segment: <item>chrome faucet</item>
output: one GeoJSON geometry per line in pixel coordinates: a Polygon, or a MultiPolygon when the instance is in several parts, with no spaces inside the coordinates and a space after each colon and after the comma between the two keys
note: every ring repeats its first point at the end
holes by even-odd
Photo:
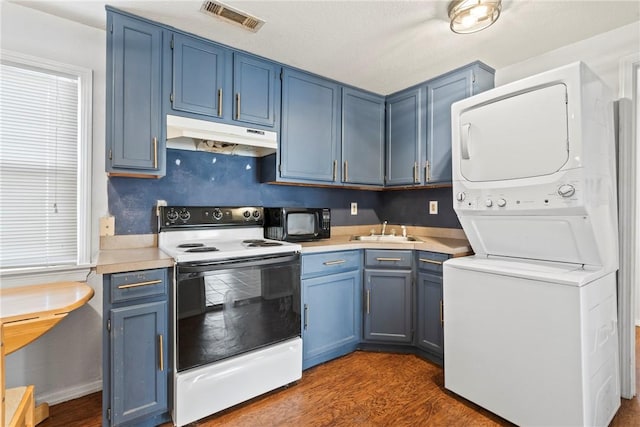
{"type": "Polygon", "coordinates": [[[386,227],[387,225],[387,221],[385,220],[382,225],[381,235],[384,236],[385,234],[386,227]]]}

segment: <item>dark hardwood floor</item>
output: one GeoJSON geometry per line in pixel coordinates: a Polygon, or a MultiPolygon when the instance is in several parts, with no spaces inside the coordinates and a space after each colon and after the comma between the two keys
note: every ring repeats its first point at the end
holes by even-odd
{"type": "MultiPolygon", "coordinates": [[[[363,352],[357,352],[305,371],[302,380],[296,384],[261,397],[197,422],[193,426],[391,426],[509,426],[508,422],[444,389],[443,370],[438,366],[412,355],[363,352]]],[[[45,427],[85,427],[100,426],[101,398],[99,392],[51,407],[51,417],[38,426],[45,427]]],[[[640,426],[640,401],[638,397],[631,400],[623,399],[621,407],[610,426],[621,427],[640,426]]],[[[640,328],[636,328],[636,359],[640,362],[640,328]]],[[[640,387],[640,363],[636,364],[637,383],[640,387]]]]}

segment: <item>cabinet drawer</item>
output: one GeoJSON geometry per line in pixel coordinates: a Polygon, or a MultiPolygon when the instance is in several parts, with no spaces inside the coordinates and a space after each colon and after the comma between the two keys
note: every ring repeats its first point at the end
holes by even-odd
{"type": "Polygon", "coordinates": [[[132,272],[111,274],[111,301],[112,303],[134,299],[159,295],[166,295],[167,291],[167,276],[166,269],[156,269],[152,270],[147,270],[132,272]]]}
{"type": "Polygon", "coordinates": [[[361,258],[360,251],[356,250],[331,252],[312,254],[306,254],[302,256],[302,277],[305,278],[342,272],[356,270],[361,267],[361,258]]]}
{"type": "Polygon", "coordinates": [[[422,251],[418,251],[417,254],[417,264],[418,270],[432,272],[442,274],[442,263],[451,257],[449,255],[441,253],[422,251]]]}
{"type": "Polygon", "coordinates": [[[397,268],[412,268],[412,251],[406,250],[365,250],[365,263],[366,267],[397,268]]]}

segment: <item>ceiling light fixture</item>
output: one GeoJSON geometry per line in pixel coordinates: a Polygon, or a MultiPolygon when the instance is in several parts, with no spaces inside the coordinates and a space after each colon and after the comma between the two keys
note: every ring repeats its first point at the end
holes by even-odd
{"type": "Polygon", "coordinates": [[[448,8],[448,13],[450,20],[450,27],[453,32],[463,34],[473,33],[485,29],[494,23],[500,15],[501,9],[501,0],[452,0],[448,8]]]}

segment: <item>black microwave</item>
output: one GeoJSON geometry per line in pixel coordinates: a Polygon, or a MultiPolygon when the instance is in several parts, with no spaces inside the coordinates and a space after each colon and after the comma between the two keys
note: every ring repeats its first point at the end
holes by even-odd
{"type": "Polygon", "coordinates": [[[291,242],[310,241],[330,238],[331,220],[330,208],[306,208],[264,207],[264,237],[270,239],[287,241],[291,242]]]}

